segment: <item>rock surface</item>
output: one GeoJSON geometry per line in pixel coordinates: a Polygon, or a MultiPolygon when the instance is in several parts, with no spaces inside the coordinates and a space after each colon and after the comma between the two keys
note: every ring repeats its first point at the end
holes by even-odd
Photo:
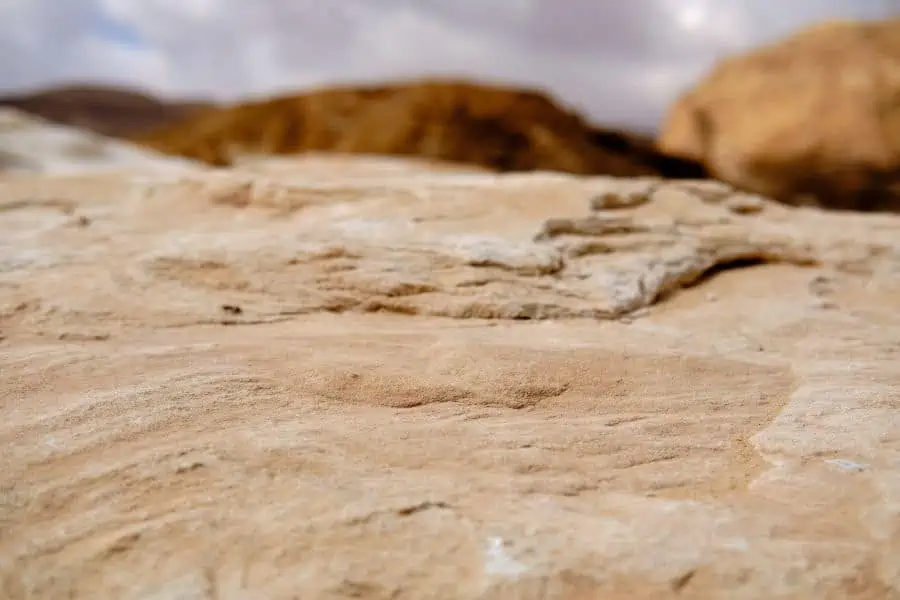
{"type": "Polygon", "coordinates": [[[438,171],[393,160],[318,158],[176,174],[7,175],[0,178],[0,592],[2,598],[411,598],[484,599],[691,598],[900,598],[900,310],[900,218],[887,215],[838,215],[779,205],[717,183],[438,171]]]}
{"type": "Polygon", "coordinates": [[[101,135],[123,137],[145,132],[176,122],[202,109],[213,107],[213,103],[198,101],[166,101],[141,92],[104,85],[71,85],[45,89],[31,93],[0,96],[0,107],[14,108],[59,124],[82,128],[101,135]]]}
{"type": "Polygon", "coordinates": [[[778,43],[723,61],[708,77],[674,104],[663,126],[658,145],[664,151],[704,162],[715,177],[793,205],[816,205],[839,209],[900,211],[900,19],[879,22],[833,22],[807,29],[778,43]]]}
{"type": "Polygon", "coordinates": [[[81,173],[88,171],[105,171],[134,168],[158,171],[196,170],[201,164],[189,160],[165,155],[119,140],[104,137],[82,129],[52,123],[39,117],[11,108],[0,107],[0,172],[81,173]]]}
{"type": "Polygon", "coordinates": [[[653,141],[636,135],[593,127],[579,115],[557,104],[556,100],[541,92],[460,81],[429,80],[378,85],[337,87],[208,110],[167,127],[135,137],[135,141],[167,153],[189,157],[219,166],[230,165],[243,152],[259,154],[290,154],[308,151],[405,155],[471,164],[500,171],[548,170],[573,173],[625,176],[705,177],[706,171],[699,163],[665,155],[654,148],[653,141]]]}

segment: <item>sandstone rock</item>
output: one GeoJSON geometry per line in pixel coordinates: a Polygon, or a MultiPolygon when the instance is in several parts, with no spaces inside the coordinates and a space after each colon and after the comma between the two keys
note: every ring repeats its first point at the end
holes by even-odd
{"type": "Polygon", "coordinates": [[[900,19],[874,23],[833,22],[808,29],[778,43],[723,61],[707,78],[675,102],[663,126],[658,145],[664,151],[704,162],[717,178],[793,205],[816,205],[840,209],[900,211],[900,77],[900,19]]]}
{"type": "Polygon", "coordinates": [[[85,130],[55,124],[36,116],[11,108],[0,108],[0,172],[22,172],[81,173],[91,170],[100,171],[119,170],[131,168],[171,171],[176,170],[194,170],[200,167],[199,163],[165,155],[122,141],[104,137],[85,130]]]}
{"type": "Polygon", "coordinates": [[[852,214],[843,216],[773,203],[714,182],[435,171],[382,159],[322,160],[305,169],[301,159],[237,169],[169,174],[7,175],[0,178],[0,590],[2,598],[552,598],[900,598],[900,350],[900,276],[900,216],[852,214]]]}
{"type": "Polygon", "coordinates": [[[202,160],[214,165],[230,165],[241,153],[278,154],[318,151],[416,156],[471,164],[501,171],[549,170],[574,173],[625,176],[705,177],[705,170],[696,162],[667,156],[654,148],[652,141],[635,135],[592,127],[578,115],[556,104],[552,98],[540,92],[464,82],[438,80],[353,87],[338,87],[229,107],[207,110],[174,125],[135,137],[136,141],[164,152],[202,160]]]}
{"type": "Polygon", "coordinates": [[[120,137],[134,135],[176,122],[202,109],[212,107],[213,103],[198,101],[166,101],[141,92],[104,85],[72,85],[45,89],[34,92],[0,97],[0,107],[14,108],[40,117],[55,123],[83,128],[101,135],[120,137]]]}

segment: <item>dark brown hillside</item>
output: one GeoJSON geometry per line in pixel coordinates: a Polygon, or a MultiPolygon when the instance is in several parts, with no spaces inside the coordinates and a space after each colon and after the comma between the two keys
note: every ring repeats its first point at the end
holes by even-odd
{"type": "Polygon", "coordinates": [[[0,106],[10,106],[57,123],[79,127],[107,136],[125,137],[149,131],[182,119],[200,109],[213,106],[205,102],[181,102],[165,101],[144,93],[117,87],[96,85],[72,85],[51,88],[35,92],[0,97],[0,106]]]}
{"type": "Polygon", "coordinates": [[[205,110],[168,127],[135,137],[136,141],[167,153],[199,159],[214,165],[229,165],[236,153],[287,154],[314,151],[408,155],[477,165],[500,171],[552,170],[578,174],[607,174],[621,176],[660,175],[671,177],[703,177],[706,171],[696,162],[668,157],[654,148],[651,140],[625,133],[596,128],[543,92],[458,81],[437,81],[433,80],[379,85],[336,87],[246,104],[205,110]]]}

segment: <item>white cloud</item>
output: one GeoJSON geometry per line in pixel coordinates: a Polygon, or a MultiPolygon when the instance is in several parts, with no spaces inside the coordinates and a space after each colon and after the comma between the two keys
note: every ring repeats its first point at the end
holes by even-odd
{"type": "Polygon", "coordinates": [[[456,75],[546,86],[568,103],[588,111],[597,121],[634,126],[653,126],[675,94],[722,55],[782,36],[811,21],[831,17],[876,17],[900,13],[900,0],[635,0],[631,3],[589,0],[151,0],[0,0],[0,56],[14,58],[0,61],[0,88],[12,89],[80,79],[105,80],[174,95],[210,95],[226,100],[323,84],[434,74],[456,75]]]}

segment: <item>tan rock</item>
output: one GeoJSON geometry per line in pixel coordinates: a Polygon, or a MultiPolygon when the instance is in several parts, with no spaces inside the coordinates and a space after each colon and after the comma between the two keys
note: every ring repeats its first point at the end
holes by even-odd
{"type": "Polygon", "coordinates": [[[559,598],[900,598],[900,430],[898,424],[900,216],[834,214],[791,208],[714,183],[434,171],[390,161],[318,161],[312,169],[296,161],[177,174],[6,175],[0,179],[0,336],[0,595],[4,598],[559,598]]]}
{"type": "Polygon", "coordinates": [[[778,43],[721,62],[709,76],[675,102],[662,127],[658,146],[666,152],[703,161],[715,176],[740,187],[795,205],[809,204],[841,209],[900,211],[900,70],[900,19],[877,22],[832,22],[807,29],[778,43]]]}
{"type": "Polygon", "coordinates": [[[173,172],[199,169],[199,163],[184,158],[168,156],[127,142],[106,137],[78,128],[53,123],[40,117],[12,108],[0,106],[0,174],[14,172],[83,173],[89,171],[109,171],[134,169],[173,172]]]}

